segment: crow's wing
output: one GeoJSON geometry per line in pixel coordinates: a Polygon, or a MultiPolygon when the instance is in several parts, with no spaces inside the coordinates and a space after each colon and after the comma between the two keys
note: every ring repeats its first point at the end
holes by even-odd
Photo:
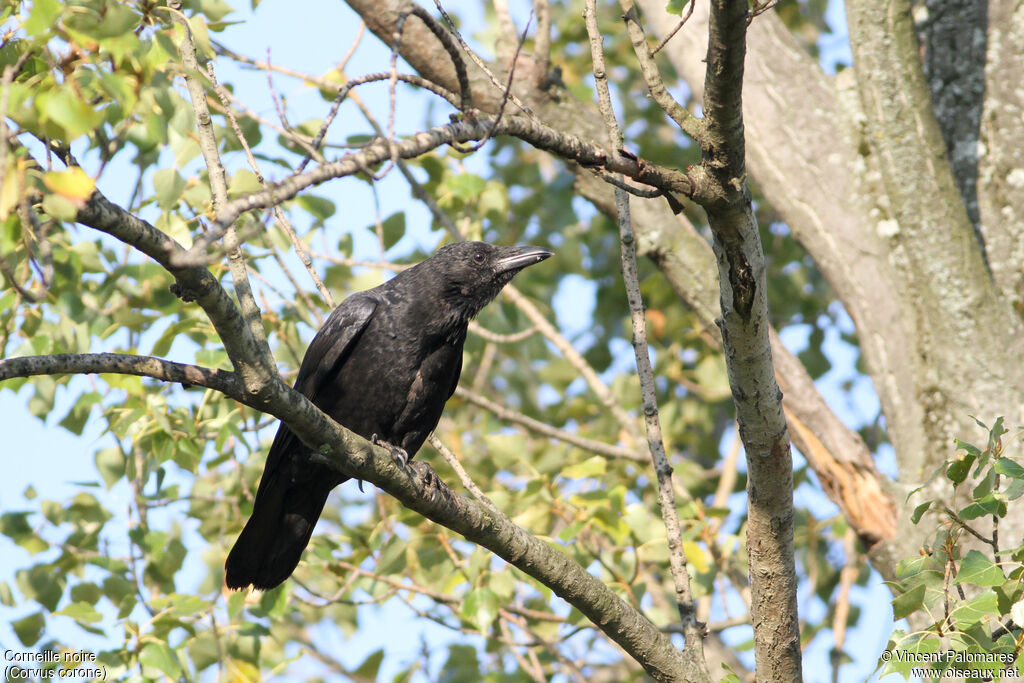
{"type": "MultiPolygon", "coordinates": [[[[312,341],[304,357],[294,386],[297,390],[315,403],[319,392],[330,385],[370,321],[378,304],[374,298],[363,293],[357,293],[344,300],[330,315],[312,341]]],[[[300,445],[298,437],[282,422],[269,451],[257,495],[275,478],[282,459],[300,445]]]]}
{"type": "Polygon", "coordinates": [[[447,395],[446,400],[454,394],[458,385],[461,373],[463,361],[463,355],[460,348],[460,352],[458,355],[457,366],[452,377],[452,382],[447,395]]]}
{"type": "Polygon", "coordinates": [[[330,386],[369,323],[378,305],[377,301],[365,293],[358,293],[344,300],[330,315],[311,342],[301,365],[295,384],[296,389],[316,403],[318,393],[324,388],[330,386]]]}

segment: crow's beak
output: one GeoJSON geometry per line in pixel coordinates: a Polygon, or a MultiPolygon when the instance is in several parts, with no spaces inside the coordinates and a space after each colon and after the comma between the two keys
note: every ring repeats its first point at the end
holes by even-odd
{"type": "Polygon", "coordinates": [[[503,249],[504,255],[495,262],[494,266],[497,273],[503,273],[511,271],[517,271],[528,266],[538,263],[552,256],[553,252],[544,248],[532,246],[524,246],[520,247],[510,247],[503,249]]]}

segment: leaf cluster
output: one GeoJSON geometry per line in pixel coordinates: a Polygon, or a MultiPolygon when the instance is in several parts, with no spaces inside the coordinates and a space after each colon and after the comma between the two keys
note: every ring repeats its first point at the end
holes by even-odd
{"type": "MultiPolygon", "coordinates": [[[[933,473],[927,482],[910,494],[921,492],[940,476],[954,486],[950,502],[929,499],[916,507],[911,518],[917,525],[938,515],[939,523],[933,546],[923,548],[919,557],[905,559],[898,565],[896,581],[891,584],[897,594],[893,601],[894,618],[921,625],[913,631],[894,631],[886,651],[893,653],[882,673],[897,672],[908,678],[914,669],[930,669],[933,677],[959,676],[972,680],[1000,680],[1018,676],[1024,634],[1020,626],[1024,617],[1024,545],[1000,546],[999,526],[1024,494],[1024,467],[1005,451],[1004,438],[1008,433],[999,417],[990,428],[977,422],[989,435],[984,448],[958,439],[956,454],[933,473]]],[[[1010,439],[1012,444],[1020,444],[1019,436],[1010,439]]]]}

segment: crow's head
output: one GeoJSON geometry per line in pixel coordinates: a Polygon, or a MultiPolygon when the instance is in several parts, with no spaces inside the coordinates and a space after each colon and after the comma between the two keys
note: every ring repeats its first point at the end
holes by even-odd
{"type": "Polygon", "coordinates": [[[461,317],[467,320],[471,318],[497,295],[504,286],[523,268],[540,262],[553,255],[548,249],[533,246],[511,247],[497,246],[482,242],[466,241],[445,246],[423,264],[434,264],[443,279],[444,300],[459,311],[461,317]]]}

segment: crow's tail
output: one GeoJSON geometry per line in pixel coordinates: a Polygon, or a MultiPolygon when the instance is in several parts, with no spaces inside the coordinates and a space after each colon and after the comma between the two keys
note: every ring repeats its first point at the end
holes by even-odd
{"type": "MultiPolygon", "coordinates": [[[[302,447],[297,438],[279,433],[271,449],[254,505],[253,513],[240,534],[225,563],[225,584],[232,589],[241,589],[251,585],[256,589],[267,590],[279,585],[293,573],[308,542],[330,492],[340,482],[336,473],[324,467],[315,466],[300,455],[302,447]]],[[[281,432],[288,429],[282,425],[281,432]]]]}

